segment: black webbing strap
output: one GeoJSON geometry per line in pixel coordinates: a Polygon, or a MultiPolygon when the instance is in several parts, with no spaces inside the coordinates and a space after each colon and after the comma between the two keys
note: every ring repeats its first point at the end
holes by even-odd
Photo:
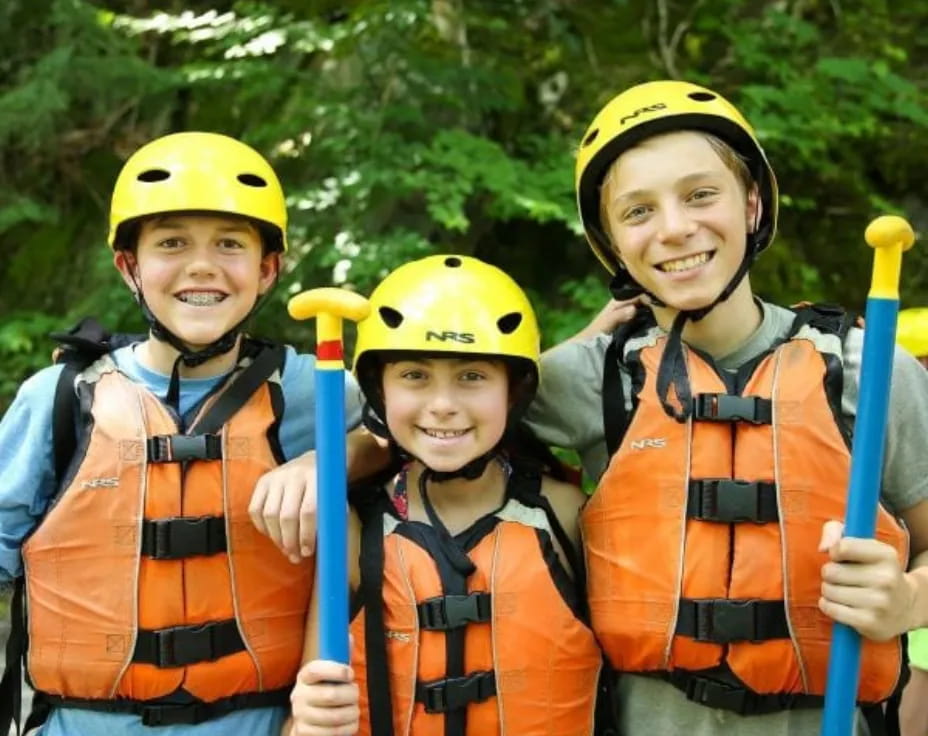
{"type": "Polygon", "coordinates": [[[218,460],[222,458],[222,440],[219,434],[199,434],[195,435],[175,434],[173,435],[157,435],[148,439],[146,444],[147,452],[147,459],[149,463],[180,463],[195,460],[218,460]]]}
{"type": "Polygon", "coordinates": [[[74,382],[79,373],[106,353],[145,338],[144,335],[126,334],[121,333],[111,334],[92,317],[86,317],[65,332],[51,332],[50,337],[58,343],[59,349],[54,362],[65,365],[56,384],[53,406],[53,440],[56,480],[61,484],[76,447],[75,427],[76,423],[76,398],[74,390],[74,382]]]}
{"type": "Polygon", "coordinates": [[[694,420],[717,422],[727,422],[742,421],[758,425],[772,423],[772,400],[756,396],[742,396],[726,394],[705,393],[694,396],[692,400],[692,416],[694,420]]]}
{"type": "Polygon", "coordinates": [[[17,736],[20,734],[22,698],[22,670],[27,640],[23,602],[25,582],[23,577],[17,577],[14,582],[13,593],[10,606],[11,627],[5,653],[5,667],[0,686],[0,734],[9,734],[11,725],[15,723],[17,736]]]}
{"type": "Polygon", "coordinates": [[[74,382],[82,368],[75,364],[66,362],[57,382],[53,402],[52,427],[52,444],[54,453],[55,473],[56,481],[59,485],[63,480],[69,464],[76,450],[76,407],[77,399],[74,389],[74,382]]]}
{"type": "Polygon", "coordinates": [[[360,565],[360,583],[364,612],[364,632],[366,657],[368,702],[372,736],[393,736],[394,730],[393,725],[390,677],[387,654],[383,604],[384,544],[384,520],[383,511],[375,505],[367,509],[362,522],[360,565]]]}
{"type": "Polygon", "coordinates": [[[611,458],[619,448],[627,426],[627,416],[621,374],[618,363],[620,347],[618,334],[615,333],[606,350],[603,367],[602,399],[604,434],[608,455],[611,458]]]}
{"type": "Polygon", "coordinates": [[[245,646],[235,620],[229,619],[198,625],[182,626],[153,630],[138,629],[136,645],[132,661],[138,663],[149,663],[161,668],[180,667],[200,662],[211,661],[244,650],[245,646]]]}
{"type": "Polygon", "coordinates": [[[687,517],[704,521],[729,523],[744,522],[764,523],[777,521],[779,517],[777,502],[777,489],[775,483],[759,481],[745,481],[733,479],[700,479],[690,481],[688,490],[687,517]]]}
{"type": "Polygon", "coordinates": [[[283,366],[285,357],[284,347],[277,345],[262,345],[254,360],[236,376],[205,414],[190,429],[190,434],[203,435],[218,434],[225,423],[238,411],[243,407],[260,386],[264,384],[272,374],[283,366]]]}
{"type": "Polygon", "coordinates": [[[675,633],[702,642],[724,643],[746,641],[756,642],[765,640],[790,638],[784,601],[715,599],[694,599],[680,598],[677,622],[675,633]]]}
{"type": "Polygon", "coordinates": [[[201,555],[207,556],[226,551],[227,547],[225,517],[178,517],[143,521],[142,531],[141,554],[154,559],[178,559],[201,555]]]}
{"type": "Polygon", "coordinates": [[[470,623],[490,622],[492,613],[491,594],[484,592],[473,592],[467,595],[445,595],[426,599],[417,605],[420,628],[428,630],[446,630],[460,627],[470,623]]]}
{"type": "Polygon", "coordinates": [[[240,694],[209,702],[196,702],[184,704],[162,703],[131,700],[90,700],[43,694],[50,704],[57,707],[65,707],[113,713],[125,713],[139,715],[144,726],[192,725],[215,719],[235,711],[248,709],[284,706],[289,704],[290,687],[270,691],[240,694]]]}
{"type": "Polygon", "coordinates": [[[743,715],[757,715],[801,708],[822,708],[825,699],[821,696],[788,693],[774,694],[758,694],[745,687],[683,670],[676,670],[661,674],[661,678],[667,681],[686,695],[687,699],[710,708],[727,710],[743,715]]]}
{"type": "Polygon", "coordinates": [[[416,683],[415,701],[422,702],[427,713],[444,713],[465,707],[471,702],[483,702],[496,694],[496,682],[494,670],[471,673],[462,677],[448,678],[416,683]]]}

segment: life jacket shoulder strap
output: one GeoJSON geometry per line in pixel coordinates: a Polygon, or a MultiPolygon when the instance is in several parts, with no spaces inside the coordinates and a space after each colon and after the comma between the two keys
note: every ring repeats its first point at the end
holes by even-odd
{"type": "Polygon", "coordinates": [[[64,365],[56,385],[53,405],[52,426],[56,483],[61,484],[77,445],[77,399],[74,388],[76,378],[82,371],[104,355],[118,348],[144,338],[144,336],[126,333],[111,333],[92,317],[86,317],[68,330],[49,334],[58,343],[54,353],[54,362],[64,365]]]}
{"type": "Polygon", "coordinates": [[[620,366],[624,359],[626,343],[633,337],[645,332],[656,324],[653,314],[650,309],[638,309],[633,319],[619,327],[613,334],[604,357],[602,388],[602,403],[604,435],[609,458],[619,449],[630,421],[630,416],[627,408],[620,366]]]}
{"type": "Polygon", "coordinates": [[[826,334],[832,334],[838,336],[842,343],[851,327],[862,326],[862,319],[858,313],[847,311],[839,305],[824,303],[801,302],[789,307],[796,314],[787,339],[794,337],[802,327],[808,325],[826,334]]]}

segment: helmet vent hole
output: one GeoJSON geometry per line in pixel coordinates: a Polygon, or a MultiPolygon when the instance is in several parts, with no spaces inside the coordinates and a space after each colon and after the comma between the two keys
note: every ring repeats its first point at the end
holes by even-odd
{"type": "Polygon", "coordinates": [[[248,173],[238,174],[237,178],[239,182],[247,186],[259,188],[267,187],[267,181],[263,178],[255,174],[248,173]]]}
{"type": "Polygon", "coordinates": [[[444,265],[451,268],[456,268],[462,266],[462,262],[460,258],[454,257],[449,257],[444,260],[444,265]]]}
{"type": "Polygon", "coordinates": [[[590,132],[582,142],[582,146],[585,147],[593,143],[598,136],[600,132],[598,128],[590,132]]]}
{"type": "Polygon", "coordinates": [[[518,312],[512,312],[501,317],[497,322],[497,326],[502,333],[507,335],[514,332],[522,322],[522,314],[518,312]]]}
{"type": "Polygon", "coordinates": [[[149,169],[138,174],[137,179],[142,182],[151,183],[162,181],[167,179],[171,176],[170,172],[162,169],[149,169]]]}
{"type": "Polygon", "coordinates": [[[388,306],[381,306],[379,309],[379,313],[382,320],[387,326],[394,329],[400,326],[404,318],[400,312],[388,306]]]}
{"type": "Polygon", "coordinates": [[[699,102],[708,102],[717,99],[717,95],[707,92],[693,92],[688,94],[689,98],[699,102]]]}

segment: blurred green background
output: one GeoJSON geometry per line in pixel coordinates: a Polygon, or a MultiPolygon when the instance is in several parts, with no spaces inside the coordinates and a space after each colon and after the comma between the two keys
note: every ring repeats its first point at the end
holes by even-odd
{"type": "MultiPolygon", "coordinates": [[[[445,0],[234,2],[219,8],[207,2],[89,2],[82,0],[5,0],[0,12],[0,411],[9,403],[19,381],[51,360],[48,333],[93,313],[113,329],[140,330],[143,322],[114,270],[104,241],[109,192],[119,167],[139,144],[177,130],[209,130],[240,137],[266,153],[280,173],[289,197],[292,248],[281,284],[256,319],[255,332],[309,347],[310,327],[287,319],[283,304],[292,293],[311,286],[343,284],[367,293],[382,275],[403,261],[437,251],[472,254],[502,266],[531,291],[550,345],[580,328],[607,299],[604,273],[579,234],[572,193],[573,148],[594,112],[624,86],[671,76],[708,84],[738,104],[754,124],[777,172],[782,196],[779,236],[755,269],[754,286],[764,296],[778,301],[832,300],[860,309],[868,286],[870,255],[861,234],[872,215],[904,212],[921,232],[928,232],[928,3],[917,0],[890,2],[698,0],[691,1],[445,0]]],[[[928,304],[928,246],[907,255],[902,286],[904,305],[928,304]]]]}

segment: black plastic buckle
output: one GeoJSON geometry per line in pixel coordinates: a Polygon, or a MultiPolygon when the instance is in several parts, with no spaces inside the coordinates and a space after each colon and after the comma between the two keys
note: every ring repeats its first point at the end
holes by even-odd
{"type": "Polygon", "coordinates": [[[688,700],[692,701],[711,708],[730,710],[741,714],[748,713],[749,697],[750,693],[746,689],[734,686],[708,678],[693,675],[688,678],[684,692],[688,700]]]}
{"type": "Polygon", "coordinates": [[[146,520],[143,525],[142,553],[154,559],[180,559],[198,555],[208,556],[226,551],[227,547],[224,517],[179,517],[166,519],[146,520]]]}
{"type": "Polygon", "coordinates": [[[450,678],[421,683],[417,684],[417,700],[423,703],[426,712],[433,713],[442,713],[461,708],[472,702],[482,702],[496,694],[495,674],[492,670],[473,673],[464,677],[450,678]]]}
{"type": "Polygon", "coordinates": [[[191,435],[177,434],[173,435],[157,435],[148,440],[148,462],[153,463],[160,463],[187,462],[191,460],[214,460],[221,459],[222,455],[221,436],[213,434],[191,435]]]}
{"type": "Polygon", "coordinates": [[[772,402],[768,399],[756,396],[741,396],[726,394],[698,394],[693,399],[693,418],[697,420],[720,422],[744,421],[753,424],[770,424],[772,420],[772,402]]]}
{"type": "Polygon", "coordinates": [[[731,479],[702,479],[690,481],[691,496],[688,506],[688,516],[699,520],[728,523],[743,522],[765,523],[777,521],[779,517],[776,502],[776,487],[772,483],[731,479]],[[762,499],[773,494],[766,504],[762,499]]]}
{"type": "Polygon", "coordinates": [[[476,592],[466,595],[451,595],[434,597],[422,601],[417,607],[419,614],[420,628],[428,630],[447,630],[457,628],[469,623],[488,622],[491,618],[491,594],[483,592],[476,592]]]}
{"type": "Polygon", "coordinates": [[[159,662],[158,667],[182,666],[198,662],[214,660],[213,627],[207,624],[195,628],[187,627],[177,627],[159,630],[155,632],[159,662]]]}
{"type": "Polygon", "coordinates": [[[201,711],[203,708],[202,704],[196,703],[188,704],[156,704],[143,706],[139,714],[143,725],[148,726],[189,725],[200,723],[207,719],[201,711]]]}
{"type": "Polygon", "coordinates": [[[200,662],[212,661],[245,647],[236,630],[231,632],[230,627],[235,627],[234,620],[190,626],[181,626],[155,630],[148,632],[154,639],[155,665],[161,668],[179,667],[200,662]],[[219,637],[224,634],[225,646],[220,646],[219,637]]]}
{"type": "Polygon", "coordinates": [[[695,600],[695,641],[726,643],[742,641],[760,641],[757,634],[756,601],[752,599],[742,600],[716,599],[718,600],[695,600]]]}

